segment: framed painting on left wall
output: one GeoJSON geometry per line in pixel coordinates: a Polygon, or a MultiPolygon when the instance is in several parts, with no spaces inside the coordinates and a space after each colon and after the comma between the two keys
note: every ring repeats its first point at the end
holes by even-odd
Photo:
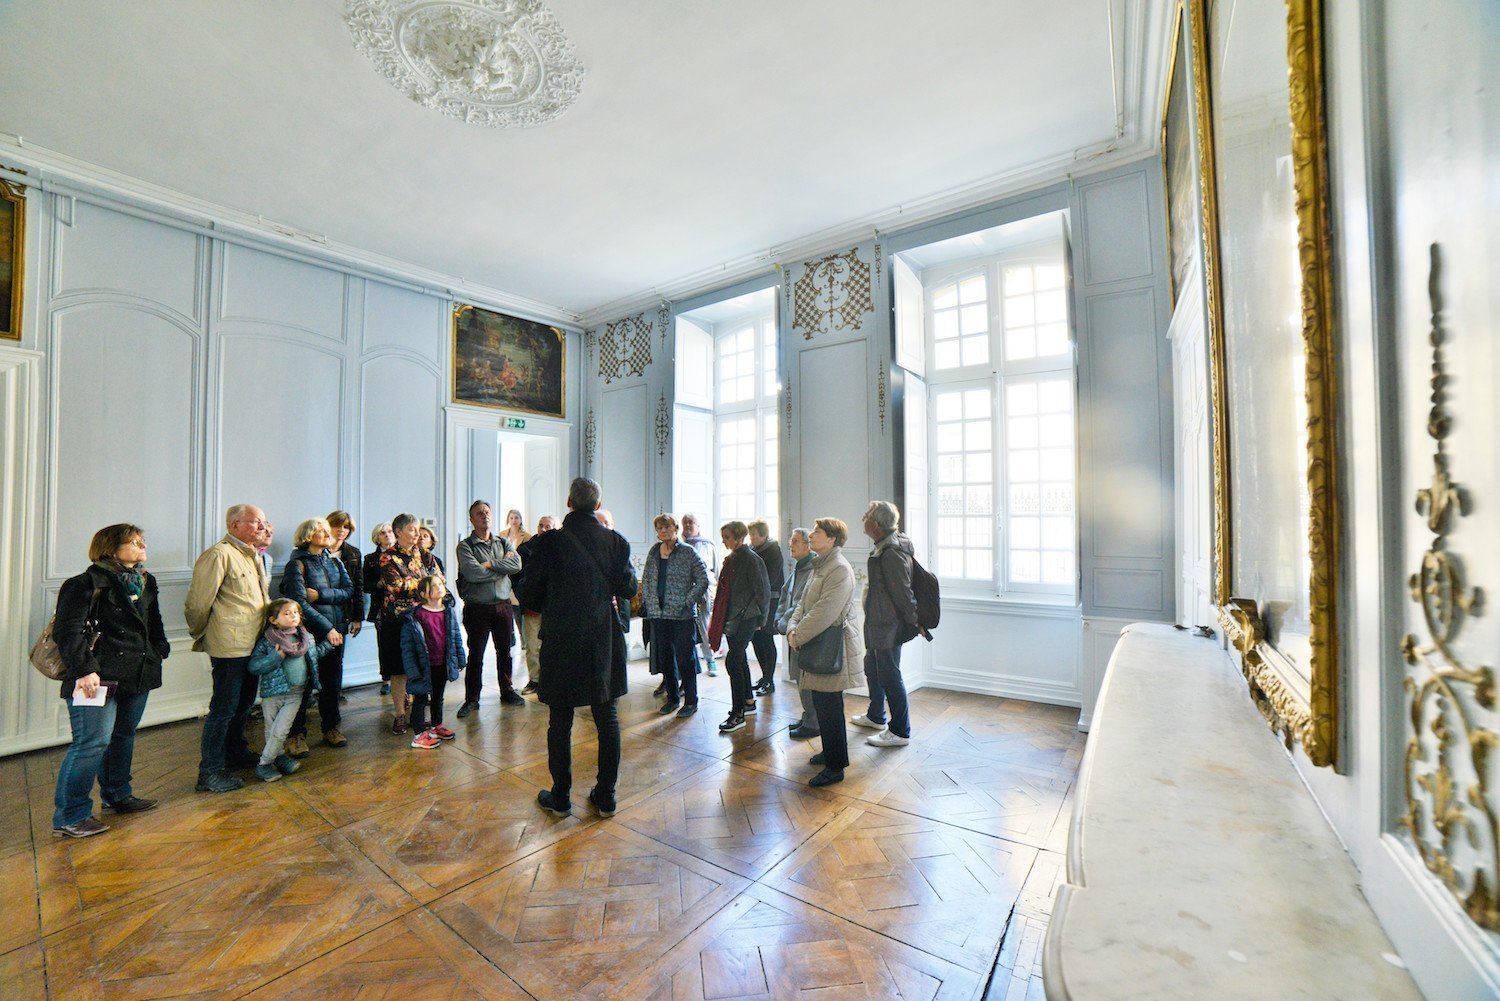
{"type": "Polygon", "coordinates": [[[25,235],[25,206],[22,189],[0,178],[0,339],[20,340],[21,328],[25,235]]]}

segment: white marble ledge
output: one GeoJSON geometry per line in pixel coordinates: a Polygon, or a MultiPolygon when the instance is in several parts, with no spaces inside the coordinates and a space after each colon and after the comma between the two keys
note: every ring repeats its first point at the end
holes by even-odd
{"type": "Polygon", "coordinates": [[[1215,642],[1159,625],[1128,626],[1111,658],[1081,774],[1070,836],[1067,881],[1059,890],[1044,949],[1045,994],[1053,1001],[1286,999],[1421,999],[1408,973],[1383,958],[1395,951],[1359,889],[1356,870],[1281,747],[1249,700],[1241,675],[1215,642]]]}

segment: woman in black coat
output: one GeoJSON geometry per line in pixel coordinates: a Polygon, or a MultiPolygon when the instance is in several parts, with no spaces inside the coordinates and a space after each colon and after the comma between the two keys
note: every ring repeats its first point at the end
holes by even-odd
{"type": "Polygon", "coordinates": [[[752,691],[758,696],[770,694],[775,691],[775,671],[777,656],[775,615],[785,580],[785,565],[779,543],[769,537],[769,526],[763,519],[748,523],[750,547],[765,565],[769,588],[769,610],[765,623],[751,636],[751,642],[761,674],[760,680],[752,691]]]}
{"type": "Polygon", "coordinates": [[[118,523],[97,531],[90,544],[91,567],[64,583],[59,592],[53,635],[67,671],[59,694],[67,701],[73,739],[57,775],[53,832],[57,836],[86,837],[109,829],[92,815],[92,789],[97,779],[104,808],[124,813],[150,810],[157,802],[132,795],[131,768],[135,734],[150,692],[162,685],[162,663],[171,652],[159,611],[157,582],[144,568],[147,547],[140,527],[118,523]],[[93,700],[103,693],[103,705],[77,705],[74,697],[93,700]]]}

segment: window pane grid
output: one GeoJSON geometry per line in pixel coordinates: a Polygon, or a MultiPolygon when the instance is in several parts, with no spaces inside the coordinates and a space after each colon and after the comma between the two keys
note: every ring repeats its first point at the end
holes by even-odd
{"type": "Polygon", "coordinates": [[[1008,499],[1008,584],[1052,588],[1072,588],[1076,578],[1076,551],[1072,400],[1067,378],[1007,379],[1005,385],[1008,499]]]}
{"type": "Polygon", "coordinates": [[[989,581],[994,580],[994,496],[993,397],[990,388],[963,388],[933,393],[934,441],[937,528],[936,535],[937,571],[941,577],[989,581]]]}
{"type": "Polygon", "coordinates": [[[1053,264],[1015,264],[1004,266],[1002,282],[1004,293],[1002,307],[1004,356],[1007,363],[1067,354],[1071,347],[1067,319],[1066,288],[1062,266],[1053,264]]]}

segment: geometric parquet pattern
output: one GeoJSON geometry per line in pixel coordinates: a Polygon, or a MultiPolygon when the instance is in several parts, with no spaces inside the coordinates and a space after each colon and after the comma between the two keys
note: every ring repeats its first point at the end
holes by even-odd
{"type": "MultiPolygon", "coordinates": [[[[847,781],[825,790],[807,787],[818,742],[792,741],[786,731],[800,713],[796,687],[783,682],[743,731],[721,736],[714,728],[729,706],[727,677],[700,677],[701,713],[688,720],[659,717],[644,664],[631,664],[631,692],[619,704],[625,744],[616,817],[602,820],[585,805],[598,751],[586,711],[574,728],[574,817],[556,819],[536,808],[534,794],[547,780],[544,706],[503,706],[489,698],[470,718],[448,720],[459,737],[427,753],[388,733],[389,717],[373,687],[347,692],[344,750],[314,745],[296,776],[219,797],[194,793],[200,720],[142,730],[136,742],[135,789],[162,802],[146,815],[104,816],[111,832],[78,842],[51,838],[51,801],[60,748],[0,761],[0,998],[515,999],[955,998],[1024,1001],[1043,997],[1039,953],[1062,863],[1072,790],[1083,748],[1074,710],[933,690],[913,692],[914,743],[899,749],[870,748],[852,726],[847,781]]],[[[863,698],[847,696],[848,715],[865,710],[863,698]]]]}

